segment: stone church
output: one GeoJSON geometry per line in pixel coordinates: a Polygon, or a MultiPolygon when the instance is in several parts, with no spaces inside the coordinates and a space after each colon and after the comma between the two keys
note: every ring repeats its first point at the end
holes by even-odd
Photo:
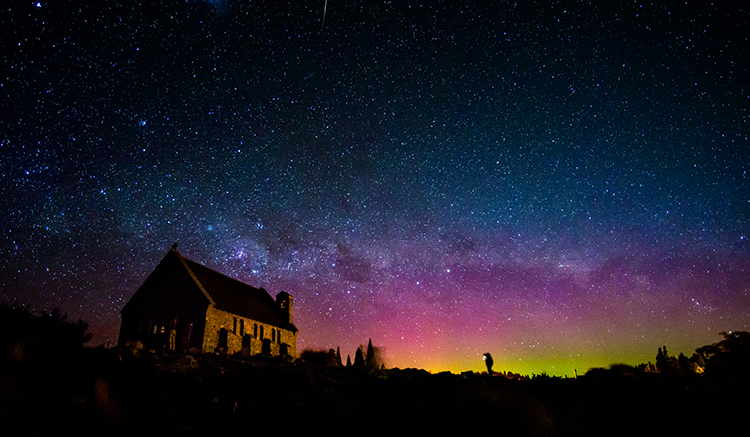
{"type": "Polygon", "coordinates": [[[257,289],[183,257],[178,251],[176,243],[123,308],[121,312],[121,324],[119,344],[124,345],[128,341],[141,341],[146,349],[181,352],[194,348],[207,353],[216,352],[221,353],[251,355],[259,354],[296,356],[296,340],[298,330],[293,323],[292,296],[282,291],[273,298],[263,288],[257,289]]]}

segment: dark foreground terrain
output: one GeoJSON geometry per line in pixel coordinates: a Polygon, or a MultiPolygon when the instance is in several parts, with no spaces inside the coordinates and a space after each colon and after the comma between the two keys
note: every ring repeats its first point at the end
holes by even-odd
{"type": "Polygon", "coordinates": [[[620,376],[581,377],[577,379],[538,378],[533,380],[509,380],[501,376],[473,374],[432,374],[414,369],[373,371],[340,367],[324,367],[272,359],[237,360],[216,356],[153,356],[122,360],[116,351],[91,350],[61,362],[9,368],[0,375],[0,435],[178,435],[421,435],[432,434],[548,436],[587,435],[696,435],[709,432],[715,435],[740,435],[750,409],[749,385],[743,382],[710,380],[705,377],[651,374],[620,376]]]}

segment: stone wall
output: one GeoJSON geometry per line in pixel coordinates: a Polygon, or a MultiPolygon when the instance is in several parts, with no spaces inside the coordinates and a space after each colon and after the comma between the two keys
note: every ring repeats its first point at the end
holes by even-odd
{"type": "Polygon", "coordinates": [[[270,355],[279,355],[283,344],[287,344],[287,354],[296,358],[296,332],[294,332],[238,316],[228,312],[217,309],[210,305],[206,314],[206,321],[203,344],[203,353],[213,353],[219,345],[221,329],[226,329],[226,354],[242,353],[249,355],[255,355],[263,352],[263,339],[273,340],[270,344],[270,355]],[[241,319],[244,325],[244,334],[249,336],[246,342],[250,344],[243,351],[243,338],[241,334],[241,319]],[[257,325],[257,337],[255,331],[257,325]]]}

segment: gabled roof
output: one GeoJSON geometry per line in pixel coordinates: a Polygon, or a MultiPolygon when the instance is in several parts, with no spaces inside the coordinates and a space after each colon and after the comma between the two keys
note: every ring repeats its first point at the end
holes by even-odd
{"type": "Polygon", "coordinates": [[[183,257],[173,248],[172,250],[182,261],[190,275],[212,304],[218,309],[250,319],[296,332],[297,328],[292,324],[287,322],[278,311],[275,300],[262,288],[258,289],[222,274],[198,263],[183,257]]]}

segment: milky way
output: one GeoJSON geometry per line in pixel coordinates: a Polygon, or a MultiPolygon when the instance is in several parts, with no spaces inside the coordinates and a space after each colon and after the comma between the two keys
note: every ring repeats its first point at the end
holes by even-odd
{"type": "Polygon", "coordinates": [[[720,340],[719,331],[748,329],[750,310],[750,145],[748,139],[750,17],[747,6],[696,6],[691,3],[525,2],[329,2],[322,28],[324,2],[164,1],[142,2],[13,2],[2,6],[0,22],[3,27],[0,129],[3,237],[0,243],[0,300],[42,310],[57,307],[90,323],[96,345],[118,338],[119,311],[175,241],[184,256],[274,294],[282,290],[294,295],[299,350],[338,347],[347,355],[370,338],[386,352],[386,365],[457,371],[483,369],[482,353],[492,352],[496,370],[561,375],[618,362],[653,362],[659,345],[689,355],[697,347],[720,340]]]}

